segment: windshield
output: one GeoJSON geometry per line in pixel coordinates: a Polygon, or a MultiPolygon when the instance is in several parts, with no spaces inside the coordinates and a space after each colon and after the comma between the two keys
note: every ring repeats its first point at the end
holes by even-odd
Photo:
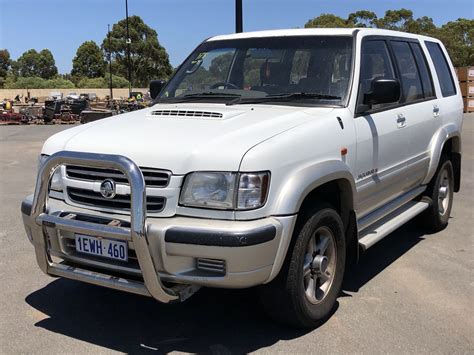
{"type": "Polygon", "coordinates": [[[159,102],[203,101],[214,102],[223,100],[228,103],[267,102],[292,102],[296,100],[305,104],[325,104],[342,105],[348,93],[352,67],[352,36],[292,36],[213,41],[203,42],[183,64],[162,92],[159,102]]]}

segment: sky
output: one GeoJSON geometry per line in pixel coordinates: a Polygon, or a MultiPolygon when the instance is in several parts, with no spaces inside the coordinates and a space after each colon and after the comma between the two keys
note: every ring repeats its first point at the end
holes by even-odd
{"type": "MultiPolygon", "coordinates": [[[[51,49],[60,73],[68,73],[72,67],[72,60],[80,44],[88,40],[93,40],[100,45],[106,36],[107,26],[125,18],[125,0],[0,0],[0,49],[8,49],[13,59],[18,58],[25,51],[32,48],[39,50],[46,48],[51,49]]],[[[359,10],[371,10],[381,17],[387,9],[407,8],[413,11],[415,17],[430,16],[438,26],[459,18],[474,18],[474,0],[243,0],[244,31],[303,27],[308,20],[324,13],[332,13],[345,18],[349,13],[359,10]]],[[[151,27],[157,31],[160,44],[166,48],[173,66],[179,65],[194,48],[203,40],[214,35],[232,33],[235,29],[234,0],[128,0],[129,15],[138,15],[151,27]]]]}

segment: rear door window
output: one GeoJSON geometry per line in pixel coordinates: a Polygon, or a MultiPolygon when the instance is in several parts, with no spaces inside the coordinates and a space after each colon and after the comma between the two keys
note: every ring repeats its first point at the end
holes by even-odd
{"type": "Polygon", "coordinates": [[[394,52],[394,56],[399,70],[402,87],[403,98],[401,102],[406,102],[406,103],[422,99],[424,98],[422,83],[415,59],[408,42],[402,41],[390,41],[394,52]]]}
{"type": "Polygon", "coordinates": [[[410,42],[410,46],[415,57],[422,84],[425,98],[432,98],[435,96],[433,86],[431,74],[428,67],[425,56],[423,52],[419,43],[410,42]]]}
{"type": "Polygon", "coordinates": [[[451,72],[446,58],[438,43],[433,42],[425,41],[425,43],[432,59],[437,74],[443,97],[451,96],[456,94],[456,90],[451,72]]]}

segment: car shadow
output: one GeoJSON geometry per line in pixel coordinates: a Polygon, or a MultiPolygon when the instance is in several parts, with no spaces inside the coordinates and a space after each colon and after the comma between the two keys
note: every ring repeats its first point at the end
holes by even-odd
{"type": "Polygon", "coordinates": [[[425,237],[431,234],[428,230],[421,225],[419,220],[415,218],[399,228],[367,250],[359,255],[359,263],[353,269],[346,273],[345,279],[343,285],[343,296],[349,296],[346,292],[356,292],[395,261],[419,243],[425,239],[425,237]]]}
{"type": "MultiPolygon", "coordinates": [[[[27,303],[48,317],[34,324],[44,329],[110,349],[127,353],[157,352],[164,353],[175,351],[198,353],[246,353],[270,346],[281,340],[288,340],[298,338],[311,331],[288,328],[273,322],[265,316],[258,301],[255,289],[233,290],[203,289],[185,303],[168,305],[161,304],[149,298],[64,279],[56,279],[43,288],[32,293],[25,298],[27,303]]],[[[352,271],[345,280],[341,297],[349,296],[348,292],[356,292],[393,262],[422,240],[425,234],[416,224],[410,222],[367,251],[362,257],[356,271],[352,271]]]]}
{"type": "Polygon", "coordinates": [[[26,302],[49,317],[34,324],[39,327],[106,348],[126,353],[143,353],[150,352],[167,353],[173,351],[192,353],[213,353],[217,354],[246,353],[270,346],[279,341],[297,338],[307,333],[309,330],[296,330],[274,323],[266,318],[259,305],[255,289],[235,290],[203,289],[187,301],[181,304],[163,305],[150,298],[126,293],[64,279],[57,279],[43,288],[34,292],[26,297],[26,302]]]}

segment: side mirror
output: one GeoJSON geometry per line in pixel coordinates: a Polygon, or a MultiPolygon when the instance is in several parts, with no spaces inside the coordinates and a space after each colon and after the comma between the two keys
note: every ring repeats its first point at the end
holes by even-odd
{"type": "Polygon", "coordinates": [[[163,88],[166,84],[166,81],[164,80],[154,80],[150,82],[150,95],[153,100],[157,97],[163,88]]]}
{"type": "Polygon", "coordinates": [[[389,103],[397,102],[400,98],[401,93],[400,84],[397,79],[391,79],[375,78],[371,83],[371,92],[364,94],[363,104],[371,106],[376,104],[389,103]]]}

